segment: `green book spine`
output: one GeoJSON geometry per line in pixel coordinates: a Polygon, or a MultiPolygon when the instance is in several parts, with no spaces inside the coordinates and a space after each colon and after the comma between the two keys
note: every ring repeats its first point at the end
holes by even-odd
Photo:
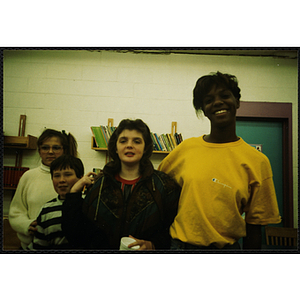
{"type": "Polygon", "coordinates": [[[96,127],[98,126],[92,126],[91,129],[93,134],[95,138],[96,143],[98,148],[105,148],[107,147],[103,136],[102,133],[100,126],[96,127]]]}

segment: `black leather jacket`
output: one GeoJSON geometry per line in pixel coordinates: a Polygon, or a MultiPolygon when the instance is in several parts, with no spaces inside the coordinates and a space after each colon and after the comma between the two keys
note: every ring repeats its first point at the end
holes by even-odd
{"type": "Polygon", "coordinates": [[[119,249],[121,237],[131,235],[138,239],[151,241],[154,245],[156,249],[170,249],[170,241],[169,228],[173,221],[177,213],[178,203],[181,189],[177,183],[170,177],[164,173],[153,169],[152,163],[149,163],[142,175],[142,177],[134,188],[129,199],[125,202],[120,185],[115,178],[111,168],[107,164],[104,168],[103,173],[98,179],[88,193],[85,199],[83,200],[80,193],[67,194],[63,207],[63,220],[62,224],[64,233],[71,244],[74,248],[93,249],[119,249]]]}

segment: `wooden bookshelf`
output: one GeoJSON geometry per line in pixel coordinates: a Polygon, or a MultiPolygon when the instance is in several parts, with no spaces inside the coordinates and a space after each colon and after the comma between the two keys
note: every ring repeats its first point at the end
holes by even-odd
{"type": "MultiPolygon", "coordinates": [[[[91,139],[91,145],[92,143],[91,149],[97,151],[108,151],[108,149],[106,148],[101,148],[97,147],[95,140],[95,138],[93,135],[91,139]]],[[[171,152],[169,151],[153,151],[153,153],[162,154],[167,154],[171,152]]]]}
{"type": "Polygon", "coordinates": [[[37,147],[37,137],[33,137],[35,136],[28,135],[27,137],[21,136],[4,136],[4,148],[18,149],[22,149],[35,150],[37,147]]]}
{"type": "Polygon", "coordinates": [[[14,191],[16,188],[19,180],[23,173],[29,169],[22,167],[22,162],[23,150],[33,150],[37,149],[37,137],[30,135],[25,136],[26,115],[20,115],[19,130],[19,136],[4,136],[4,148],[10,149],[8,151],[14,150],[16,156],[15,161],[15,166],[3,166],[3,186],[4,190],[10,190],[14,191]]]}
{"type": "Polygon", "coordinates": [[[92,144],[91,148],[92,150],[101,151],[106,151],[109,149],[105,148],[101,148],[97,147],[96,143],[95,138],[93,135],[91,139],[92,144]]]}
{"type": "Polygon", "coordinates": [[[29,170],[29,168],[25,167],[19,167],[3,166],[3,188],[6,190],[15,190],[21,177],[25,172],[29,170]]]}
{"type": "MultiPolygon", "coordinates": [[[[97,147],[97,142],[96,144],[95,138],[96,137],[92,136],[92,142],[91,149],[98,151],[105,151],[109,150],[105,147],[106,148],[101,148],[97,147]]],[[[113,126],[114,120],[111,118],[109,118],[108,121],[108,126],[111,127],[113,126]]]]}
{"type": "MultiPolygon", "coordinates": [[[[94,135],[93,137],[92,135],[91,140],[91,149],[97,151],[106,151],[109,149],[105,148],[101,148],[97,147],[97,146],[94,135]]],[[[177,131],[177,122],[172,122],[171,127],[171,134],[174,135],[177,131]]],[[[167,154],[171,152],[172,151],[160,151],[154,150],[153,153],[156,154],[167,154]]],[[[108,119],[108,126],[113,126],[113,119],[108,119]]]]}

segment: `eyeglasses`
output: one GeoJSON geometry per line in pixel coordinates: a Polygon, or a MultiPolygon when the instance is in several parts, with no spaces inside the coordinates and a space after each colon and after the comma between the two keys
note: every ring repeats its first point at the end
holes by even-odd
{"type": "Polygon", "coordinates": [[[50,147],[54,153],[57,153],[61,151],[63,147],[62,146],[54,145],[55,146],[42,145],[40,148],[41,152],[48,152],[50,151],[50,147]]]}

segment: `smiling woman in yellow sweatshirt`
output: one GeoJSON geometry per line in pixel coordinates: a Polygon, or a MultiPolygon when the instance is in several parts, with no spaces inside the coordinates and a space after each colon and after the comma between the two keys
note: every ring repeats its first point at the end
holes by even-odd
{"type": "Polygon", "coordinates": [[[261,225],[281,223],[276,197],[271,167],[268,159],[265,155],[253,148],[236,135],[236,112],[240,105],[240,90],[235,76],[218,72],[199,78],[193,92],[194,96],[193,104],[197,113],[202,112],[210,120],[211,126],[210,134],[185,140],[168,155],[160,164],[159,169],[174,178],[182,188],[177,215],[170,229],[172,240],[172,249],[241,249],[238,240],[244,236],[243,249],[261,249],[261,225]],[[245,213],[245,218],[241,216],[245,213]]]}

